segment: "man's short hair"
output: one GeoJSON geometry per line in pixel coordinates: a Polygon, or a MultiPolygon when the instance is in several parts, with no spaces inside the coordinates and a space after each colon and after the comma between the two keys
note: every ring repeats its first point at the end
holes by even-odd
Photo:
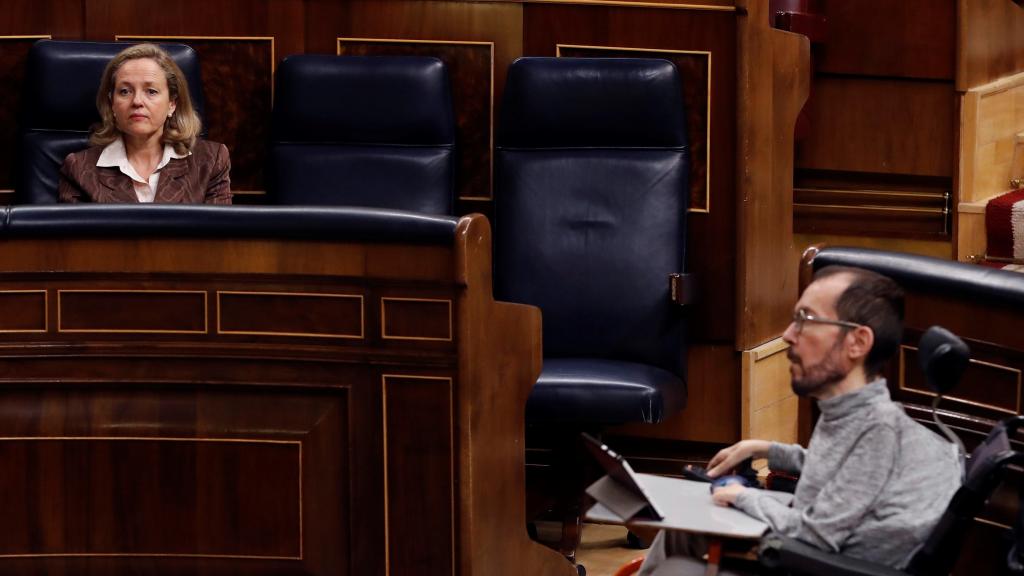
{"type": "Polygon", "coordinates": [[[814,276],[814,281],[840,274],[845,274],[851,276],[851,283],[837,299],[835,306],[838,319],[863,325],[872,329],[874,336],[874,343],[865,360],[865,372],[868,377],[879,377],[888,362],[895,354],[902,340],[904,309],[904,291],[896,282],[885,276],[869,270],[851,267],[832,265],[818,270],[814,276]]]}

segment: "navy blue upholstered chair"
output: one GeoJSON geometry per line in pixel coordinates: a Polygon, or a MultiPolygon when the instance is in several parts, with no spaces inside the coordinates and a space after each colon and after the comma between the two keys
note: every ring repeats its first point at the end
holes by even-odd
{"type": "MultiPolygon", "coordinates": [[[[90,128],[100,121],[95,102],[103,71],[110,59],[130,44],[124,43],[41,40],[29,52],[20,122],[21,137],[16,188],[16,202],[27,204],[56,204],[60,168],[67,154],[87,148],[90,128]]],[[[191,47],[178,44],[161,44],[184,72],[193,104],[200,116],[204,118],[204,105],[198,55],[191,47]]]]}
{"type": "MultiPolygon", "coordinates": [[[[655,423],[685,406],[685,312],[670,290],[670,277],[684,271],[689,162],[681,84],[675,65],[665,60],[641,59],[521,58],[510,67],[504,97],[496,158],[495,291],[498,299],[536,305],[543,313],[543,370],[528,401],[526,416],[530,428],[544,427],[546,436],[561,435],[564,449],[577,451],[579,431],[595,432],[608,425],[637,422],[655,423]]],[[[576,470],[562,470],[563,553],[572,558],[578,541],[579,514],[585,478],[576,470]]],[[[556,457],[556,465],[580,461],[568,454],[556,457]]]]}
{"type": "Polygon", "coordinates": [[[339,205],[399,209],[436,214],[452,214],[455,180],[455,131],[449,83],[445,64],[433,57],[373,57],[302,55],[287,57],[278,68],[273,119],[270,189],[277,203],[299,205],[339,205]]]}

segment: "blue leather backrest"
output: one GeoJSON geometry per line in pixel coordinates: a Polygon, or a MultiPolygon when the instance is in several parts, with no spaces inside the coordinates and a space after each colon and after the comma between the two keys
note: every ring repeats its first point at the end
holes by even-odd
{"type": "MultiPolygon", "coordinates": [[[[103,71],[110,59],[130,44],[124,43],[41,40],[33,46],[28,56],[20,121],[21,137],[19,174],[16,190],[18,203],[47,204],[56,202],[60,167],[68,154],[87,148],[90,128],[100,120],[95,102],[103,71]]],[[[191,47],[178,44],[161,44],[184,72],[194,106],[202,119],[204,108],[198,55],[191,47]]]]}
{"type": "Polygon", "coordinates": [[[439,214],[452,214],[455,176],[455,131],[449,82],[445,65],[434,57],[371,57],[304,55],[287,57],[278,68],[274,110],[271,179],[270,188],[278,204],[343,205],[403,209],[439,214]]]}
{"type": "Polygon", "coordinates": [[[825,247],[811,261],[815,271],[829,265],[838,265],[862,268],[874,271],[889,277],[907,289],[944,295],[948,297],[989,302],[1005,306],[1024,307],[1024,274],[925,256],[855,247],[825,247]]]}
{"type": "Polygon", "coordinates": [[[542,308],[545,357],[600,357],[651,364],[680,373],[682,363],[684,327],[681,311],[670,301],[669,274],[683,271],[688,197],[688,156],[681,85],[675,66],[666,60],[631,59],[521,58],[510,67],[503,104],[496,163],[496,297],[542,308]]]}

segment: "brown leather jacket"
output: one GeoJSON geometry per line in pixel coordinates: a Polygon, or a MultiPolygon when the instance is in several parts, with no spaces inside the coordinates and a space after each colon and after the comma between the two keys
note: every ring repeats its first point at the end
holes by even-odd
{"type": "MultiPolygon", "coordinates": [[[[187,158],[173,159],[161,169],[154,203],[186,203],[231,204],[230,177],[230,160],[227,148],[219,143],[197,140],[187,158]]],[[[96,167],[97,162],[104,146],[93,146],[85,150],[68,155],[62,166],[58,194],[59,203],[93,202],[100,203],[137,203],[138,199],[130,178],[113,167],[96,167]]]]}

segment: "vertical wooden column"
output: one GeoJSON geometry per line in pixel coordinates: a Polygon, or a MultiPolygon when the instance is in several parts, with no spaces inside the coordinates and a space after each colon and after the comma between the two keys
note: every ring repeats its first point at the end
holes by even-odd
{"type": "Polygon", "coordinates": [[[743,434],[794,442],[796,413],[794,398],[788,394],[788,371],[783,368],[785,344],[778,339],[789,321],[791,306],[798,294],[797,263],[792,257],[794,133],[797,116],[808,96],[810,83],[809,43],[806,37],[770,28],[767,2],[740,0],[737,5],[746,8],[746,14],[738,18],[737,225],[737,313],[736,344],[743,357],[741,384],[743,434]]]}
{"type": "Polygon", "coordinates": [[[739,0],[736,4],[747,12],[738,18],[737,227],[737,349],[749,350],[781,334],[788,322],[790,308],[797,295],[797,262],[792,260],[792,199],[794,130],[797,115],[807,98],[809,87],[809,43],[805,37],[770,28],[767,3],[755,0],[739,0]]]}

